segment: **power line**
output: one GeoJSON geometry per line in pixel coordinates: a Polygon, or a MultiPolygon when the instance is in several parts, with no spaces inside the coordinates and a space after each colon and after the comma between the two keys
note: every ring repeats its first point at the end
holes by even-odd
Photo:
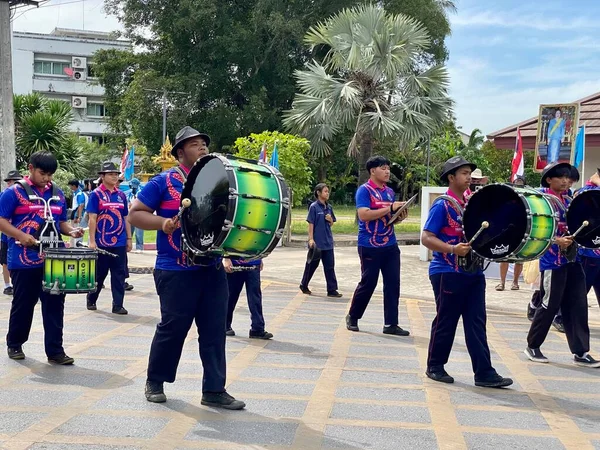
{"type": "MultiPolygon", "coordinates": [[[[55,3],[48,5],[31,8],[22,12],[17,16],[12,19],[13,21],[16,20],[23,15],[30,11],[37,9],[47,8],[50,7],[61,6],[70,4],[81,3],[85,2],[87,0],[74,0],[72,1],[60,3],[55,3]]],[[[44,3],[48,2],[50,0],[45,0],[44,3]]]]}

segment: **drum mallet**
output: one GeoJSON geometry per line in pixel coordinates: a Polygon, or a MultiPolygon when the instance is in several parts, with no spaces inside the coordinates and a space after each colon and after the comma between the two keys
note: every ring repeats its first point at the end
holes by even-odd
{"type": "Polygon", "coordinates": [[[483,231],[489,227],[489,222],[487,221],[483,221],[480,228],[475,234],[472,238],[468,243],[468,245],[471,245],[479,236],[483,231]]]}
{"type": "Polygon", "coordinates": [[[192,201],[188,198],[184,198],[181,202],[182,204],[177,214],[173,220],[176,224],[179,221],[185,209],[191,206],[192,201]]]}
{"type": "Polygon", "coordinates": [[[581,223],[583,224],[570,236],[573,238],[575,238],[583,229],[589,225],[589,221],[585,220],[581,223]]]}

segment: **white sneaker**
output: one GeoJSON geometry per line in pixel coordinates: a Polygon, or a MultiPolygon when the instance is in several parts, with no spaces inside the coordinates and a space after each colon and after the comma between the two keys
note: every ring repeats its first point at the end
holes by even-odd
{"type": "Polygon", "coordinates": [[[577,355],[573,355],[574,359],[574,363],[575,365],[583,367],[598,368],[600,367],[600,361],[595,360],[589,353],[585,353],[584,355],[580,357],[577,355]]]}

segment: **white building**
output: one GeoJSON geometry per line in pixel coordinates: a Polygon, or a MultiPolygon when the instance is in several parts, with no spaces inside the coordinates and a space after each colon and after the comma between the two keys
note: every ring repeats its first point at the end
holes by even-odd
{"type": "Polygon", "coordinates": [[[38,92],[50,98],[67,101],[72,105],[74,120],[71,129],[89,140],[101,138],[107,129],[105,117],[108,115],[103,102],[104,89],[96,83],[93,70],[92,54],[99,49],[115,49],[126,50],[131,49],[131,42],[124,40],[117,40],[111,33],[92,31],[55,28],[50,34],[44,34],[24,32],[13,32],[12,41],[13,76],[13,89],[15,94],[23,94],[38,92]]]}

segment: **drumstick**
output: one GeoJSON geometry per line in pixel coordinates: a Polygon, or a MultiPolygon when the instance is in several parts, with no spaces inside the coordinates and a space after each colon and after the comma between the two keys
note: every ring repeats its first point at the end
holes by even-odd
{"type": "Polygon", "coordinates": [[[183,200],[182,198],[182,204],[177,214],[173,220],[176,224],[179,221],[185,209],[191,206],[192,201],[188,198],[184,198],[183,200]]]}
{"type": "MultiPolygon", "coordinates": [[[[41,241],[37,240],[35,241],[35,245],[37,245],[41,244],[41,241]]],[[[16,240],[15,243],[18,245],[23,245],[20,241],[16,240]]]]}
{"type": "Polygon", "coordinates": [[[489,227],[489,222],[487,221],[483,221],[480,228],[475,234],[472,238],[468,243],[468,245],[471,245],[483,231],[489,227]]]}
{"type": "Polygon", "coordinates": [[[589,225],[589,221],[585,220],[581,223],[583,224],[570,236],[573,238],[577,236],[583,229],[589,225]]]}
{"type": "MultiPolygon", "coordinates": [[[[108,255],[106,256],[118,257],[118,255],[113,253],[99,248],[94,248],[96,249],[91,249],[101,254],[108,255]]],[[[89,246],[84,244],[81,242],[77,242],[76,245],[77,247],[84,248],[90,248],[89,246]]]]}

